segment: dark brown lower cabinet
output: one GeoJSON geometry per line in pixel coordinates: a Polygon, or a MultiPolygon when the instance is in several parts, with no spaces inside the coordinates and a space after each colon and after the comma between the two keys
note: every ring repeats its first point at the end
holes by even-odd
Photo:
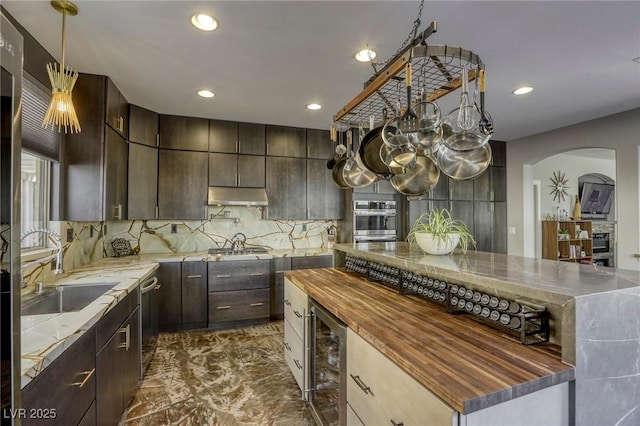
{"type": "Polygon", "coordinates": [[[270,314],[270,282],[271,260],[266,259],[262,260],[208,262],[208,327],[214,329],[228,328],[264,322],[268,322],[270,314]]]}
{"type": "Polygon", "coordinates": [[[181,262],[171,262],[169,263],[160,263],[157,272],[158,281],[161,286],[159,290],[159,308],[160,312],[159,321],[159,331],[170,331],[180,329],[182,322],[181,266],[181,262]]]}
{"type": "Polygon", "coordinates": [[[98,423],[97,422],[96,403],[95,400],[93,402],[82,418],[78,424],[78,426],[94,426],[98,423]]]}
{"type": "Polygon", "coordinates": [[[159,292],[159,308],[160,312],[159,325],[159,331],[172,331],[207,327],[208,310],[207,306],[207,263],[202,261],[186,261],[184,262],[175,262],[161,263],[157,273],[158,281],[161,286],[159,292]]]}
{"type": "Polygon", "coordinates": [[[333,255],[322,255],[320,256],[281,257],[271,259],[271,276],[270,315],[272,319],[284,319],[284,271],[300,269],[327,268],[333,267],[333,255]]]}
{"type": "Polygon", "coordinates": [[[84,334],[48,366],[31,382],[22,390],[22,407],[26,410],[22,420],[22,425],[75,425],[81,422],[94,402],[96,394],[96,369],[95,346],[96,338],[95,329],[93,328],[84,334]]]}
{"type": "Polygon", "coordinates": [[[206,327],[208,315],[207,308],[207,262],[195,261],[193,262],[182,262],[182,323],[185,328],[199,328],[206,327]]]}
{"type": "Polygon", "coordinates": [[[210,322],[212,325],[223,324],[229,322],[249,320],[268,320],[270,311],[269,298],[269,288],[258,289],[239,291],[232,291],[214,292],[209,294],[210,314],[210,322]]]}
{"type": "Polygon", "coordinates": [[[98,349],[96,356],[96,412],[98,425],[117,425],[122,415],[133,395],[140,376],[140,315],[139,308],[136,304],[134,311],[124,320],[104,346],[98,349]]]}

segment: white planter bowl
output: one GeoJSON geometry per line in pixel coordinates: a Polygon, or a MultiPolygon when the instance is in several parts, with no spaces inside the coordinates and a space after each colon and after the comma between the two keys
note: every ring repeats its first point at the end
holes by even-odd
{"type": "Polygon", "coordinates": [[[429,254],[436,255],[442,255],[450,253],[457,247],[461,236],[457,233],[449,234],[448,240],[444,241],[433,236],[433,234],[425,233],[415,233],[415,238],[417,243],[422,250],[429,254]]]}

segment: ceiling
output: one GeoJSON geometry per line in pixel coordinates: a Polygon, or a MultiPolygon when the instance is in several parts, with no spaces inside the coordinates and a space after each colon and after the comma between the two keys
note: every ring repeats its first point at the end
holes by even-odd
{"type": "MultiPolygon", "coordinates": [[[[182,1],[77,1],[79,15],[67,19],[66,63],[82,72],[109,75],[130,102],[161,113],[327,129],[335,113],[358,93],[373,71],[370,65],[354,61],[353,54],[367,44],[378,52],[378,59],[385,60],[394,54],[409,34],[420,3],[415,1],[224,1],[206,2],[182,1]],[[195,12],[207,12],[219,18],[220,28],[212,32],[197,31],[189,22],[195,12]],[[199,98],[195,92],[207,87],[217,94],[213,99],[199,98]],[[304,106],[315,101],[324,107],[318,111],[309,111],[304,106]]],[[[496,1],[426,1],[420,30],[436,19],[439,30],[428,39],[429,43],[459,46],[477,53],[486,65],[487,81],[486,105],[494,120],[495,139],[511,140],[640,107],[640,63],[632,61],[640,56],[640,2],[599,1],[496,1]],[[531,94],[517,97],[510,92],[521,84],[535,87],[531,94]]],[[[60,61],[61,15],[51,8],[48,1],[2,1],[3,6],[56,58],[60,61]]],[[[460,100],[456,92],[439,101],[445,113],[460,100]]]]}

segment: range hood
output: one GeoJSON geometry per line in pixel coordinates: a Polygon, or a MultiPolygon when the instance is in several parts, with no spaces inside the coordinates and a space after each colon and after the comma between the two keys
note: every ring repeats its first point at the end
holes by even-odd
{"type": "Polygon", "coordinates": [[[223,187],[208,187],[208,205],[247,206],[268,206],[268,201],[266,191],[264,188],[245,188],[223,187]]]}

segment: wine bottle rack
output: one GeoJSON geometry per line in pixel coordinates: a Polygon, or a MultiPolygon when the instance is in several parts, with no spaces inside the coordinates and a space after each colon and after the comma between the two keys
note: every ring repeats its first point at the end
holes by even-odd
{"type": "Polygon", "coordinates": [[[473,319],[516,337],[525,345],[547,342],[549,338],[549,313],[544,306],[538,305],[535,301],[523,298],[509,299],[501,298],[468,288],[461,284],[454,284],[435,278],[349,255],[347,255],[345,265],[347,270],[363,275],[370,281],[392,289],[405,296],[417,296],[430,302],[445,305],[448,313],[453,314],[466,314],[473,319]]]}

